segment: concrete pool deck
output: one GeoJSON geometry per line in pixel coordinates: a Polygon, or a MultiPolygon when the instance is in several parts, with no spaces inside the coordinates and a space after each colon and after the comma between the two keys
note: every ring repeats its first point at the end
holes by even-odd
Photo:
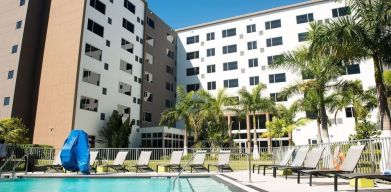
{"type": "MultiPolygon", "coordinates": [[[[290,191],[294,192],[298,191],[319,192],[328,192],[333,191],[333,178],[317,177],[313,177],[313,185],[311,188],[308,183],[308,176],[302,176],[301,184],[297,184],[296,175],[290,175],[286,181],[284,176],[277,176],[277,178],[273,178],[269,172],[264,176],[261,174],[251,174],[252,178],[252,182],[248,183],[248,171],[237,171],[235,172],[229,172],[221,174],[214,172],[209,173],[205,172],[197,173],[193,173],[183,172],[181,176],[186,177],[201,177],[216,176],[225,181],[248,191],[258,191],[262,192],[266,191],[277,192],[283,192],[290,191]]],[[[132,177],[175,177],[178,173],[157,173],[153,172],[147,173],[140,173],[129,172],[125,173],[95,173],[86,177],[92,177],[96,178],[103,177],[117,178],[132,177]]],[[[85,177],[87,176],[75,173],[50,173],[37,172],[33,173],[29,173],[26,175],[23,173],[17,173],[16,176],[32,178],[37,177],[53,178],[54,177],[58,178],[71,177],[85,177]]],[[[359,191],[367,192],[371,191],[376,192],[391,192],[391,185],[379,183],[377,183],[374,188],[363,189],[359,187],[359,191]]],[[[339,179],[339,186],[338,184],[339,191],[354,191],[354,187],[349,186],[349,180],[339,179]]]]}

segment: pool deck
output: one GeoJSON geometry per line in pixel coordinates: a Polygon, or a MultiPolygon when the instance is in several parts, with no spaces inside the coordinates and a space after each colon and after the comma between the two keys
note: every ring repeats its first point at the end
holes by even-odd
{"type": "MultiPolygon", "coordinates": [[[[187,177],[197,177],[216,176],[225,181],[243,189],[246,191],[254,191],[266,192],[264,191],[283,192],[290,191],[294,192],[298,191],[319,192],[328,192],[333,191],[333,178],[317,177],[313,177],[313,185],[311,188],[308,183],[308,176],[302,176],[301,184],[297,184],[296,175],[289,175],[287,181],[284,176],[277,176],[277,178],[273,178],[269,172],[264,176],[261,174],[252,174],[252,183],[247,182],[249,176],[248,171],[238,171],[236,172],[229,172],[221,174],[214,172],[209,173],[205,172],[197,173],[191,173],[185,172],[180,176],[187,177]]],[[[88,176],[87,177],[99,178],[104,177],[118,178],[131,177],[175,177],[178,173],[136,173],[128,172],[126,173],[95,173],[88,176]]],[[[17,173],[16,176],[27,177],[31,178],[38,177],[40,178],[45,177],[49,178],[78,177],[85,177],[87,176],[75,173],[50,173],[36,172],[34,173],[29,173],[26,175],[23,173],[17,173]]],[[[391,185],[377,183],[374,188],[365,189],[359,188],[359,191],[366,192],[370,191],[377,192],[391,192],[391,185]]],[[[353,187],[349,186],[349,180],[339,179],[339,186],[338,184],[339,191],[354,191],[353,187]]]]}

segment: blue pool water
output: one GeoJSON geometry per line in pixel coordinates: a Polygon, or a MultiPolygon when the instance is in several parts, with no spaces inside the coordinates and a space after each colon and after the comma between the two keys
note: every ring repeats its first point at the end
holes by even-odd
{"type": "Polygon", "coordinates": [[[208,178],[183,178],[179,179],[174,190],[172,184],[172,179],[168,178],[159,179],[141,178],[26,178],[10,180],[0,180],[0,191],[3,192],[111,192],[120,192],[124,191],[129,192],[191,192],[200,192],[230,192],[231,190],[225,185],[212,178],[206,177],[208,178]]]}

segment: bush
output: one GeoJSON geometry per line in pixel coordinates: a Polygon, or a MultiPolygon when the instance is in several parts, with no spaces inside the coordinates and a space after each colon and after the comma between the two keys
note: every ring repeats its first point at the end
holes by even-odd
{"type": "Polygon", "coordinates": [[[1,120],[0,121],[0,139],[4,139],[6,143],[13,144],[24,144],[29,142],[29,138],[27,137],[28,131],[29,130],[26,125],[22,122],[22,119],[18,118],[9,118],[1,120]]]}

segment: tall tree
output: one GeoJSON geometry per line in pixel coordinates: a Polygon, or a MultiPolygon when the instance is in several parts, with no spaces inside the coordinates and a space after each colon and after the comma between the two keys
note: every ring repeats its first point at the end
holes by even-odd
{"type": "Polygon", "coordinates": [[[336,65],[334,58],[328,56],[322,53],[314,54],[307,47],[303,46],[291,51],[287,52],[275,63],[270,65],[271,68],[284,68],[296,72],[300,72],[304,75],[308,75],[311,79],[297,81],[296,83],[284,89],[284,93],[288,95],[293,95],[300,94],[304,95],[309,92],[314,94],[316,97],[319,114],[322,130],[322,138],[329,142],[328,127],[328,118],[326,109],[327,101],[327,92],[340,85],[341,81],[334,82],[344,71],[344,69],[336,65]]]}
{"type": "MultiPolygon", "coordinates": [[[[195,118],[196,110],[195,106],[196,104],[194,99],[195,95],[194,91],[193,91],[186,93],[186,92],[183,87],[178,87],[177,89],[177,93],[178,99],[176,104],[175,107],[166,110],[162,113],[161,118],[159,124],[162,125],[173,127],[179,120],[183,120],[185,124],[184,144],[184,148],[186,149],[188,145],[188,135],[190,131],[194,131],[195,118]]],[[[196,135],[195,139],[195,143],[198,138],[198,137],[196,135]]],[[[200,131],[196,131],[197,133],[200,131]]]]}
{"type": "Polygon", "coordinates": [[[311,27],[310,38],[312,39],[311,52],[323,52],[340,58],[342,64],[347,65],[357,61],[365,60],[371,58],[373,62],[376,90],[379,112],[379,119],[382,129],[390,130],[391,126],[390,110],[387,103],[387,98],[385,94],[385,89],[383,75],[383,70],[384,66],[390,66],[391,62],[391,34],[390,30],[391,22],[391,0],[346,0],[351,10],[350,15],[333,19],[331,23],[324,25],[314,23],[311,27]]]}
{"type": "Polygon", "coordinates": [[[130,117],[129,117],[124,121],[123,122],[123,117],[120,115],[118,111],[114,110],[107,123],[106,127],[104,127],[100,130],[99,135],[100,135],[102,139],[97,142],[103,143],[109,148],[125,148],[129,146],[129,135],[131,134],[131,130],[132,126],[134,123],[134,121],[130,122],[130,117]]]}
{"type": "MultiPolygon", "coordinates": [[[[262,84],[258,84],[253,88],[251,92],[250,92],[245,89],[241,89],[239,92],[239,105],[241,106],[242,110],[246,111],[247,115],[247,119],[250,115],[252,116],[253,134],[253,142],[254,150],[253,155],[254,153],[254,158],[259,158],[258,148],[257,141],[257,135],[256,131],[257,127],[256,118],[256,113],[258,112],[262,112],[266,113],[266,121],[268,121],[268,113],[272,112],[274,109],[274,102],[268,97],[262,97],[262,96],[261,92],[266,89],[266,85],[262,84]]],[[[251,148],[250,141],[251,140],[250,133],[250,126],[248,122],[247,125],[247,145],[249,149],[251,148]]]]}
{"type": "Polygon", "coordinates": [[[0,139],[4,139],[6,143],[19,144],[21,144],[28,143],[29,139],[27,135],[28,133],[28,129],[21,119],[17,118],[8,118],[0,120],[0,139]]]}

